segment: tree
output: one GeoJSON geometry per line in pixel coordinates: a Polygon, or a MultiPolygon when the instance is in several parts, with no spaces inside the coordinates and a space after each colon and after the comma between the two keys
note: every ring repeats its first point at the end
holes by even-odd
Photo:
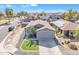
{"type": "Polygon", "coordinates": [[[74,22],[76,19],[77,21],[77,19],[79,16],[78,17],[78,12],[77,11],[73,9],[69,9],[67,13],[66,11],[63,15],[63,19],[66,20],[74,22]]]}
{"type": "Polygon", "coordinates": [[[75,38],[79,39],[79,29],[73,31],[74,35],[75,38]]]}
{"type": "Polygon", "coordinates": [[[36,35],[36,28],[35,28],[32,26],[31,26],[27,28],[27,32],[33,36],[36,35]]]}
{"type": "Polygon", "coordinates": [[[45,16],[46,14],[43,10],[40,14],[40,16],[45,16]]]}
{"type": "Polygon", "coordinates": [[[79,13],[77,13],[76,18],[78,21],[79,19],[79,13]]]}
{"type": "Polygon", "coordinates": [[[23,17],[27,16],[28,13],[23,11],[19,12],[17,14],[18,17],[25,16],[23,17]]]}
{"type": "Polygon", "coordinates": [[[5,13],[7,17],[8,18],[12,18],[13,16],[13,9],[11,8],[7,8],[5,9],[5,13]]]}

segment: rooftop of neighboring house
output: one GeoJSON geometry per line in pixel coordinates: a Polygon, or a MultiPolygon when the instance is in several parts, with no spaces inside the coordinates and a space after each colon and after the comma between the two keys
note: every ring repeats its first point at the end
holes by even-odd
{"type": "Polygon", "coordinates": [[[24,21],[22,22],[29,22],[33,19],[28,18],[26,18],[22,20],[24,21]]]}
{"type": "Polygon", "coordinates": [[[63,30],[74,30],[78,28],[79,28],[79,24],[68,21],[62,20],[63,19],[59,20],[52,22],[52,23],[58,27],[63,30]]]}

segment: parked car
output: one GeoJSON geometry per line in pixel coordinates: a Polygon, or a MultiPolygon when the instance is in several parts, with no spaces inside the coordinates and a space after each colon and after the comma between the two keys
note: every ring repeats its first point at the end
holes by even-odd
{"type": "Polygon", "coordinates": [[[14,28],[14,26],[12,26],[8,28],[8,32],[12,31],[14,28]]]}

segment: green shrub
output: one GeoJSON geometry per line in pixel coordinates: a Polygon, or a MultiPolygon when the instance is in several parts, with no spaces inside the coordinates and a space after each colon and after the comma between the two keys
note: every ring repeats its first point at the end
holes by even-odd
{"type": "Polygon", "coordinates": [[[68,45],[70,49],[74,50],[78,50],[77,46],[74,44],[70,44],[68,45]]]}
{"type": "Polygon", "coordinates": [[[31,40],[29,40],[25,39],[22,43],[21,48],[24,50],[31,50],[32,51],[40,49],[39,48],[39,44],[38,46],[36,39],[35,41],[31,40]]]}
{"type": "Polygon", "coordinates": [[[78,31],[75,35],[75,37],[79,39],[79,34],[78,31]]]}
{"type": "Polygon", "coordinates": [[[70,40],[68,39],[64,39],[64,43],[67,44],[71,43],[70,42],[70,40]]]}
{"type": "Polygon", "coordinates": [[[74,30],[74,36],[75,38],[79,39],[79,28],[78,30],[74,30]]]}
{"type": "Polygon", "coordinates": [[[61,32],[56,32],[56,34],[60,39],[61,35],[61,32]]]}

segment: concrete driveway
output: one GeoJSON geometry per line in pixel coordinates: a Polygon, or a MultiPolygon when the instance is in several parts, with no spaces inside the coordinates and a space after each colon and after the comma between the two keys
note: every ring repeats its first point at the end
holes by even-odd
{"type": "Polygon", "coordinates": [[[58,47],[58,46],[55,41],[54,39],[42,39],[44,40],[39,40],[39,54],[42,55],[61,55],[62,54],[59,48],[58,47]]]}

